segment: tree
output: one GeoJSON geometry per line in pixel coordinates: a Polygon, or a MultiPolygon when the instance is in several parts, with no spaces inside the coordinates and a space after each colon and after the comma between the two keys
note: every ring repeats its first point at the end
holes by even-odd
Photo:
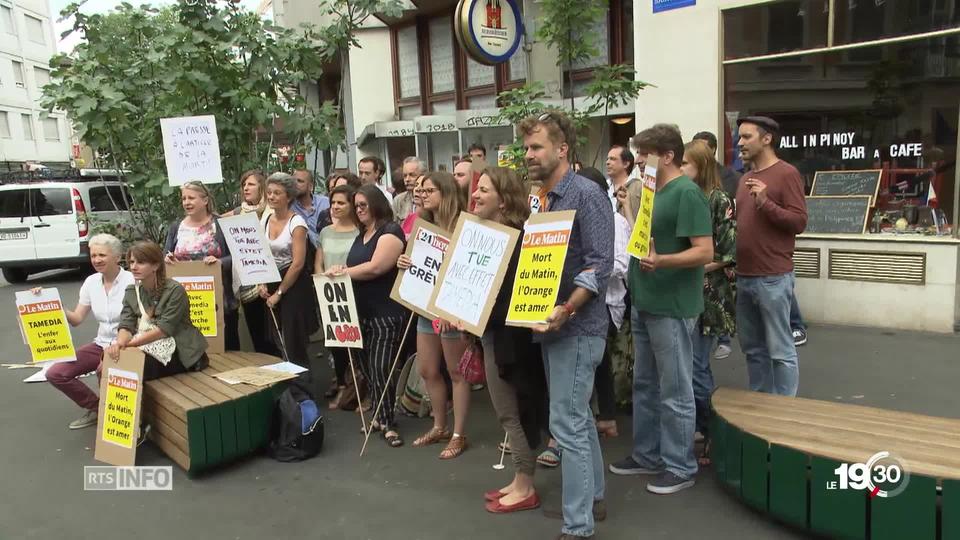
{"type": "Polygon", "coordinates": [[[329,150],[344,144],[344,129],[339,104],[328,100],[318,106],[310,105],[298,90],[320,79],[325,65],[353,43],[351,34],[375,5],[392,9],[393,2],[330,0],[324,4],[352,15],[348,21],[338,18],[323,30],[306,24],[294,29],[276,27],[231,1],[179,0],[177,4],[159,10],[149,6],[134,7],[124,1],[110,14],[85,15],[79,11],[80,4],[69,4],[60,15],[75,20],[71,32],[83,32],[84,40],[68,55],[56,55],[52,60],[52,82],[44,87],[44,107],[66,111],[80,138],[98,152],[108,166],[123,170],[138,212],[129,234],[160,240],[164,225],[180,212],[176,189],[167,184],[159,120],[166,117],[213,114],[217,119],[224,183],[215,191],[219,209],[235,203],[239,173],[250,168],[266,168],[274,148],[274,133],[278,131],[296,148],[310,145],[329,150]]]}

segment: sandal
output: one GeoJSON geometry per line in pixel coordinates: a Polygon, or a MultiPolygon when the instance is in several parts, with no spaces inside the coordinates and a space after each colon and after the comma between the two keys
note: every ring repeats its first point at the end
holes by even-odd
{"type": "Polygon", "coordinates": [[[560,454],[558,449],[553,447],[548,446],[536,459],[537,463],[545,467],[554,468],[560,465],[560,454]]]}
{"type": "Polygon", "coordinates": [[[468,443],[466,437],[457,435],[450,439],[445,449],[439,454],[439,459],[453,459],[461,455],[468,447],[468,443]]]}
{"type": "Polygon", "coordinates": [[[397,432],[393,430],[383,431],[383,438],[390,447],[394,448],[402,446],[405,442],[403,440],[397,432]]]}
{"type": "MultiPolygon", "coordinates": [[[[371,432],[376,432],[381,431],[384,429],[383,428],[377,421],[373,420],[370,426],[371,432]]],[[[366,434],[366,427],[362,425],[361,430],[361,434],[366,434]]]]}
{"type": "Polygon", "coordinates": [[[712,463],[710,455],[710,449],[711,445],[709,439],[706,439],[704,443],[703,448],[697,460],[700,467],[709,467],[712,463]]]}
{"type": "Polygon", "coordinates": [[[598,435],[605,438],[614,438],[619,436],[616,420],[612,420],[608,421],[597,421],[596,424],[598,435]]]}
{"type": "Polygon", "coordinates": [[[451,434],[448,430],[434,426],[427,432],[416,439],[413,443],[413,447],[421,447],[430,445],[451,439],[451,434]]]}
{"type": "Polygon", "coordinates": [[[508,441],[505,445],[503,442],[499,442],[497,450],[505,454],[512,454],[512,450],[509,442],[508,441]]]}

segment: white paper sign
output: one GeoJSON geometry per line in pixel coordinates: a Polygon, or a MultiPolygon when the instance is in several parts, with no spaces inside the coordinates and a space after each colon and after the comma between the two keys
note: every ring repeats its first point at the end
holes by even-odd
{"type": "Polygon", "coordinates": [[[222,228],[230,251],[233,258],[233,265],[240,285],[253,285],[280,282],[280,274],[256,214],[251,212],[220,219],[219,223],[222,228]]]}
{"type": "Polygon", "coordinates": [[[189,181],[199,181],[205,183],[221,183],[223,179],[215,117],[211,115],[201,116],[166,118],[160,120],[163,140],[164,156],[170,185],[179,186],[189,181]]]}
{"type": "Polygon", "coordinates": [[[313,276],[314,286],[318,299],[324,337],[325,347],[356,348],[363,348],[363,344],[351,279],[346,275],[331,277],[315,274],[313,276]]]}
{"type": "Polygon", "coordinates": [[[428,309],[430,298],[437,282],[441,265],[450,240],[448,236],[441,233],[439,227],[433,226],[419,218],[414,225],[407,252],[411,260],[411,267],[398,275],[390,297],[421,315],[432,319],[436,317],[428,309]]]}
{"type": "Polygon", "coordinates": [[[483,333],[499,288],[503,281],[505,271],[519,235],[519,231],[491,221],[482,220],[470,214],[462,213],[444,259],[438,279],[440,284],[435,288],[429,308],[440,317],[453,322],[462,322],[465,330],[479,337],[483,333]]]}

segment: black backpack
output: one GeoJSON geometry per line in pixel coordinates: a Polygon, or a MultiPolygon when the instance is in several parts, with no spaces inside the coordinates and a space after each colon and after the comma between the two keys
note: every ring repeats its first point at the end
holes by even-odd
{"type": "Polygon", "coordinates": [[[324,427],[323,418],[315,401],[307,388],[297,381],[292,381],[276,400],[271,438],[267,453],[273,459],[283,462],[293,462],[308,459],[318,454],[321,450],[324,438],[324,427]]]}

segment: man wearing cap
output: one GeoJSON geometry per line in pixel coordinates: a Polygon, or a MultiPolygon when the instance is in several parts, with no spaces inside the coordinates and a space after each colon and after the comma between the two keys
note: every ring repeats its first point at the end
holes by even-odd
{"type": "Polygon", "coordinates": [[[807,220],[803,181],[797,169],[776,156],[775,145],[779,137],[779,125],[773,119],[762,116],[748,116],[738,121],[740,151],[742,159],[751,164],[751,169],[743,175],[736,194],[737,220],[737,324],[741,346],[747,360],[749,383],[751,390],[790,396],[796,396],[799,380],[798,358],[790,325],[790,313],[794,282],[792,257],[795,245],[795,236],[804,231],[807,220]]]}

